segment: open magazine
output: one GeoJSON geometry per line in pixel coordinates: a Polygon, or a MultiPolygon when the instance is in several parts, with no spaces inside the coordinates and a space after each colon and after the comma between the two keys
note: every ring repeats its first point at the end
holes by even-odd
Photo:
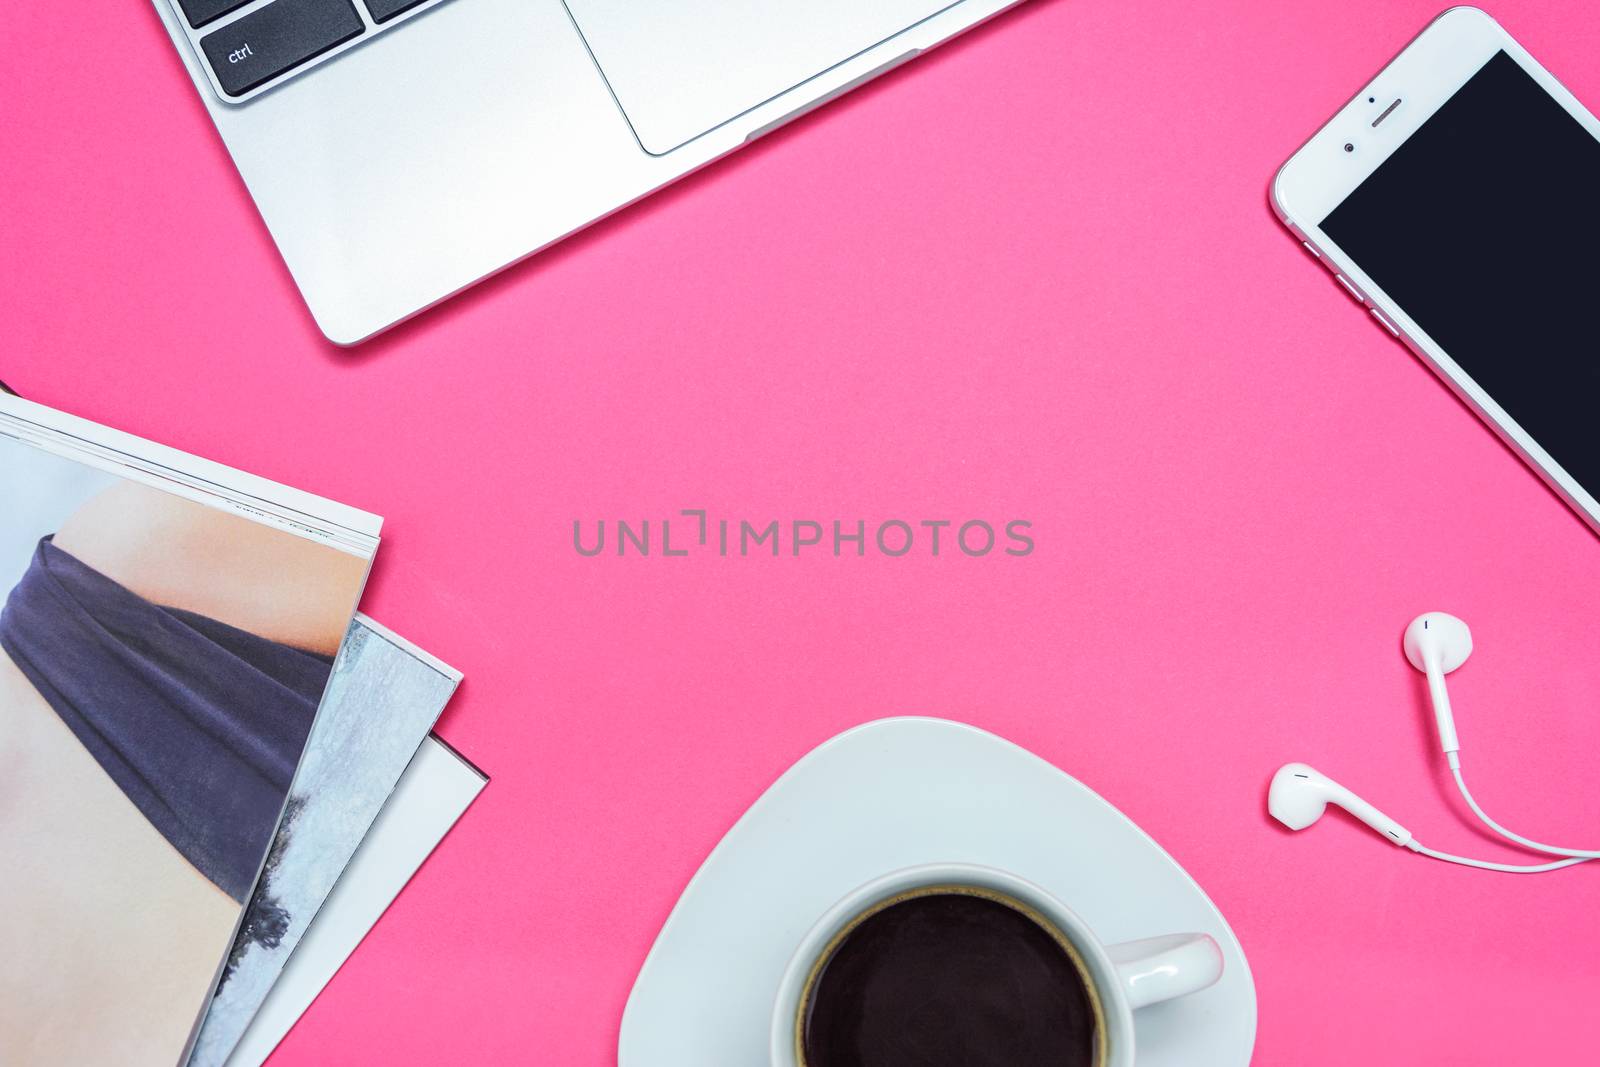
{"type": "Polygon", "coordinates": [[[0,822],[0,1058],[7,1063],[171,1064],[184,1060],[255,888],[378,544],[378,517],[6,396],[0,396],[0,822]]]}

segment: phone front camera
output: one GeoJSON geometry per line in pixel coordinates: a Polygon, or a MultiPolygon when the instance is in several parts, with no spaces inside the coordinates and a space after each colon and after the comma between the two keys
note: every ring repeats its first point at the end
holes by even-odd
{"type": "Polygon", "coordinates": [[[1346,142],[1343,147],[1346,153],[1351,153],[1355,150],[1355,146],[1351,143],[1346,142]]]}

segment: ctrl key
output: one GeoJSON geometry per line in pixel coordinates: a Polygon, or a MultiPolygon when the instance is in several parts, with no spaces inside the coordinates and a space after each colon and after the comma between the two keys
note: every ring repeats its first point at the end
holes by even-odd
{"type": "Polygon", "coordinates": [[[349,0],[277,0],[201,38],[200,45],[226,94],[238,96],[362,33],[365,25],[349,0]]]}

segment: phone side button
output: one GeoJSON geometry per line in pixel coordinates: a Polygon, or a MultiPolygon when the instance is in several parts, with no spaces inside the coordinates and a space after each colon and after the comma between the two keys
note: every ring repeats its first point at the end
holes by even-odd
{"type": "Polygon", "coordinates": [[[1303,246],[1312,256],[1320,261],[1323,258],[1314,246],[1308,241],[1302,241],[1303,246]]]}
{"type": "Polygon", "coordinates": [[[1356,301],[1364,305],[1366,302],[1363,296],[1360,292],[1344,275],[1336,273],[1335,278],[1351,296],[1356,301]]]}
{"type": "Polygon", "coordinates": [[[1391,322],[1389,318],[1376,308],[1372,308],[1371,313],[1380,324],[1393,336],[1398,339],[1400,334],[1396,326],[1391,322]]]}

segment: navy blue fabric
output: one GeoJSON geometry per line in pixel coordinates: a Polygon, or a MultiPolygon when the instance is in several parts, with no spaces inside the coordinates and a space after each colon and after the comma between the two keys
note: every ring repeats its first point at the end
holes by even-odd
{"type": "Polygon", "coordinates": [[[210,880],[242,904],[269,845],[331,669],[331,658],[271,641],[204,616],[150,603],[44,539],[0,614],[0,645],[121,790],[167,840],[210,880]]]}

